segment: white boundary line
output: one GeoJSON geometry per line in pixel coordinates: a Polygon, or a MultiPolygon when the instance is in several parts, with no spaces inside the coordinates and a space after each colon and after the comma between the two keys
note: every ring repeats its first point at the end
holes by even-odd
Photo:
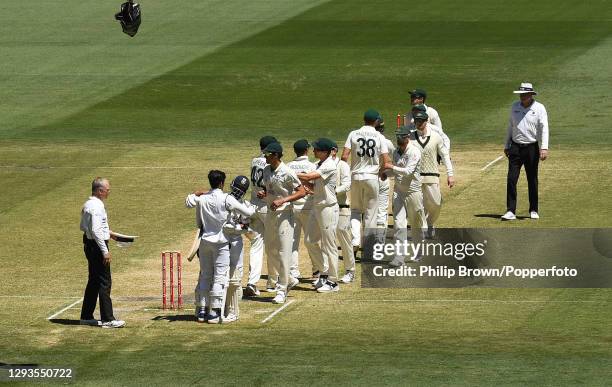
{"type": "Polygon", "coordinates": [[[267,317],[263,320],[260,322],[263,324],[269,321],[276,315],[293,303],[295,302],[295,300],[291,300],[278,309],[273,312],[267,317]]]}
{"type": "Polygon", "coordinates": [[[498,157],[497,158],[490,162],[481,169],[481,171],[484,171],[499,161],[504,158],[504,155],[502,155],[498,157]]]}
{"type": "Polygon", "coordinates": [[[61,314],[65,311],[69,309],[79,303],[83,301],[83,297],[81,297],[81,298],[64,308],[52,315],[46,318],[49,320],[53,319],[61,314]]]}

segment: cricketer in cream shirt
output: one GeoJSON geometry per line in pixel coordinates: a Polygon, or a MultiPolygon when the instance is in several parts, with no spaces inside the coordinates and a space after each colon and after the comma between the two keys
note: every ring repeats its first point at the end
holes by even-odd
{"type": "Polygon", "coordinates": [[[425,210],[427,228],[429,237],[433,237],[434,233],[434,226],[439,216],[442,202],[439,180],[440,173],[438,168],[437,157],[439,155],[446,168],[448,186],[452,188],[455,184],[453,168],[447,148],[444,146],[442,138],[436,133],[428,130],[427,125],[427,114],[420,112],[415,115],[416,132],[415,130],[411,139],[420,148],[422,153],[421,164],[421,172],[423,199],[425,210]]]}

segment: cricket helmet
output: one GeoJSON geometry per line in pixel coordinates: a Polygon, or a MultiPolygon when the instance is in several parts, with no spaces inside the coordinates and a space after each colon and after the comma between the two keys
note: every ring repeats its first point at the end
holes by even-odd
{"type": "Polygon", "coordinates": [[[121,10],[115,15],[115,19],[119,21],[122,27],[123,32],[127,34],[132,37],[135,36],[141,23],[141,12],[139,3],[134,3],[133,0],[129,0],[121,5],[121,10]]]}
{"type": "Polygon", "coordinates": [[[231,190],[230,194],[239,200],[245,195],[249,188],[249,179],[245,176],[240,175],[233,179],[230,185],[231,190]]]}

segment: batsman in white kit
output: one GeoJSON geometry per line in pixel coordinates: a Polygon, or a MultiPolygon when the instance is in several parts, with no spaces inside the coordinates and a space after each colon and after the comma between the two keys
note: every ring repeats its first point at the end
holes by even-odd
{"type": "Polygon", "coordinates": [[[338,279],[338,252],[336,242],[336,229],[338,224],[339,210],[336,194],[337,172],[337,166],[331,154],[333,149],[337,146],[334,142],[326,138],[320,138],[314,142],[315,157],[320,160],[315,171],[307,173],[299,173],[298,177],[304,185],[309,187],[313,193],[313,213],[308,222],[305,238],[313,247],[313,259],[320,270],[320,277],[313,287],[320,293],[335,292],[339,290],[338,279]]]}
{"type": "Polygon", "coordinates": [[[376,131],[375,127],[378,122],[380,115],[375,109],[369,109],[364,114],[364,126],[350,133],[346,141],[341,159],[347,162],[350,156],[351,162],[352,179],[351,186],[351,218],[353,238],[353,246],[362,246],[364,251],[364,257],[371,259],[373,254],[373,247],[376,229],[378,209],[379,177],[382,166],[390,161],[386,140],[382,134],[376,131]],[[363,228],[367,230],[362,239],[360,221],[363,215],[363,228]]]}
{"type": "MultiPolygon", "coordinates": [[[[412,243],[420,243],[423,238],[423,229],[417,225],[422,225],[425,216],[424,211],[420,172],[421,164],[421,150],[410,140],[411,130],[408,126],[403,126],[396,132],[397,146],[393,154],[393,163],[385,164],[385,169],[395,176],[393,197],[394,235],[395,241],[402,244],[408,241],[407,234],[408,219],[413,226],[411,230],[412,236],[412,243]]],[[[401,253],[396,255],[390,263],[391,267],[404,265],[406,256],[401,253]]],[[[422,257],[415,255],[410,258],[416,262],[422,257]]]]}
{"type": "MultiPolygon", "coordinates": [[[[268,144],[277,141],[275,137],[269,136],[263,136],[259,142],[261,154],[251,160],[251,182],[252,186],[251,195],[251,204],[256,207],[256,211],[251,220],[249,233],[245,234],[250,241],[249,268],[249,273],[247,285],[244,291],[245,297],[253,297],[261,295],[256,285],[261,277],[265,245],[264,236],[264,227],[267,210],[267,205],[265,201],[257,196],[257,192],[263,189],[263,171],[267,164],[263,151],[268,144]]],[[[270,271],[268,267],[268,281],[267,288],[274,289],[278,273],[270,271]]]]}
{"type": "Polygon", "coordinates": [[[278,284],[273,303],[280,304],[284,303],[290,289],[300,283],[298,279],[290,276],[290,269],[293,246],[294,221],[293,216],[292,202],[303,198],[306,194],[304,188],[293,170],[281,161],[283,150],[281,144],[275,142],[268,145],[264,150],[264,154],[268,163],[263,172],[263,183],[264,189],[258,192],[258,197],[266,200],[268,207],[265,226],[265,244],[268,261],[268,272],[278,271],[278,284]]]}
{"type": "Polygon", "coordinates": [[[236,177],[231,185],[232,190],[230,194],[224,193],[225,173],[217,170],[211,170],[207,176],[212,190],[207,192],[197,191],[187,196],[185,204],[188,208],[196,208],[196,222],[201,231],[201,239],[199,248],[200,274],[195,291],[196,316],[199,322],[206,322],[212,324],[234,322],[239,318],[239,301],[242,295],[242,289],[240,283],[242,272],[243,246],[242,236],[248,229],[248,220],[255,213],[255,209],[242,201],[243,197],[248,189],[248,178],[241,176],[236,177]]]}

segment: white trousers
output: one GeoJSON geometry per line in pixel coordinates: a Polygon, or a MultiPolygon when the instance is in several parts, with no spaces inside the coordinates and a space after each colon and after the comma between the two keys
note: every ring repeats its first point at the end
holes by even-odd
{"type": "Polygon", "coordinates": [[[289,272],[291,261],[293,246],[293,242],[294,222],[292,208],[288,208],[280,211],[269,211],[266,217],[264,236],[268,267],[268,274],[273,273],[278,273],[278,284],[282,290],[286,293],[289,280],[289,272]]]}
{"type": "Polygon", "coordinates": [[[202,240],[200,244],[199,250],[200,272],[198,284],[195,289],[196,299],[196,306],[212,308],[222,308],[224,295],[229,279],[230,255],[230,243],[213,243],[202,240]]]}
{"type": "Polygon", "coordinates": [[[338,243],[341,249],[345,270],[355,270],[355,260],[353,252],[351,224],[351,214],[349,208],[340,208],[339,211],[338,225],[336,235],[338,243]]]}
{"type": "MultiPolygon", "coordinates": [[[[402,245],[407,239],[408,230],[407,232],[408,219],[412,225],[422,225],[425,217],[424,213],[423,198],[422,192],[405,193],[394,191],[393,196],[393,204],[392,204],[394,219],[394,237],[396,244],[398,240],[402,245]]],[[[415,226],[411,227],[412,243],[420,243],[423,239],[423,229],[415,226]]]]}
{"type": "Polygon", "coordinates": [[[384,180],[379,180],[378,206],[377,217],[377,227],[387,229],[388,223],[388,211],[390,191],[390,182],[388,178],[384,180]]]}
{"type": "Polygon", "coordinates": [[[293,243],[292,256],[290,268],[290,275],[295,278],[300,277],[299,264],[299,248],[302,231],[304,231],[304,243],[309,255],[311,262],[314,268],[314,262],[312,256],[312,245],[308,244],[305,239],[308,222],[312,214],[312,209],[293,209],[293,210],[295,224],[293,238],[293,243]]]}
{"type": "Polygon", "coordinates": [[[263,262],[264,250],[264,234],[266,213],[264,212],[257,211],[252,218],[249,226],[252,231],[246,234],[250,241],[249,272],[248,284],[256,285],[259,280],[260,281],[263,262]]]}
{"type": "Polygon", "coordinates": [[[350,193],[351,195],[351,224],[353,240],[352,242],[353,246],[362,246],[362,234],[361,232],[362,224],[361,220],[363,215],[363,228],[371,230],[375,229],[377,224],[378,205],[379,183],[378,179],[369,179],[367,180],[352,180],[350,193]]]}
{"type": "Polygon", "coordinates": [[[307,228],[306,239],[312,247],[312,257],[317,269],[320,270],[321,275],[327,275],[330,281],[337,281],[338,273],[338,252],[336,242],[336,230],[338,225],[339,215],[339,206],[336,204],[331,206],[321,207],[315,206],[312,211],[313,216],[310,217],[307,228]]]}
{"type": "Polygon", "coordinates": [[[422,183],[423,202],[425,213],[426,221],[425,226],[433,226],[439,217],[442,203],[442,199],[441,194],[440,187],[439,183],[422,183]]]}

